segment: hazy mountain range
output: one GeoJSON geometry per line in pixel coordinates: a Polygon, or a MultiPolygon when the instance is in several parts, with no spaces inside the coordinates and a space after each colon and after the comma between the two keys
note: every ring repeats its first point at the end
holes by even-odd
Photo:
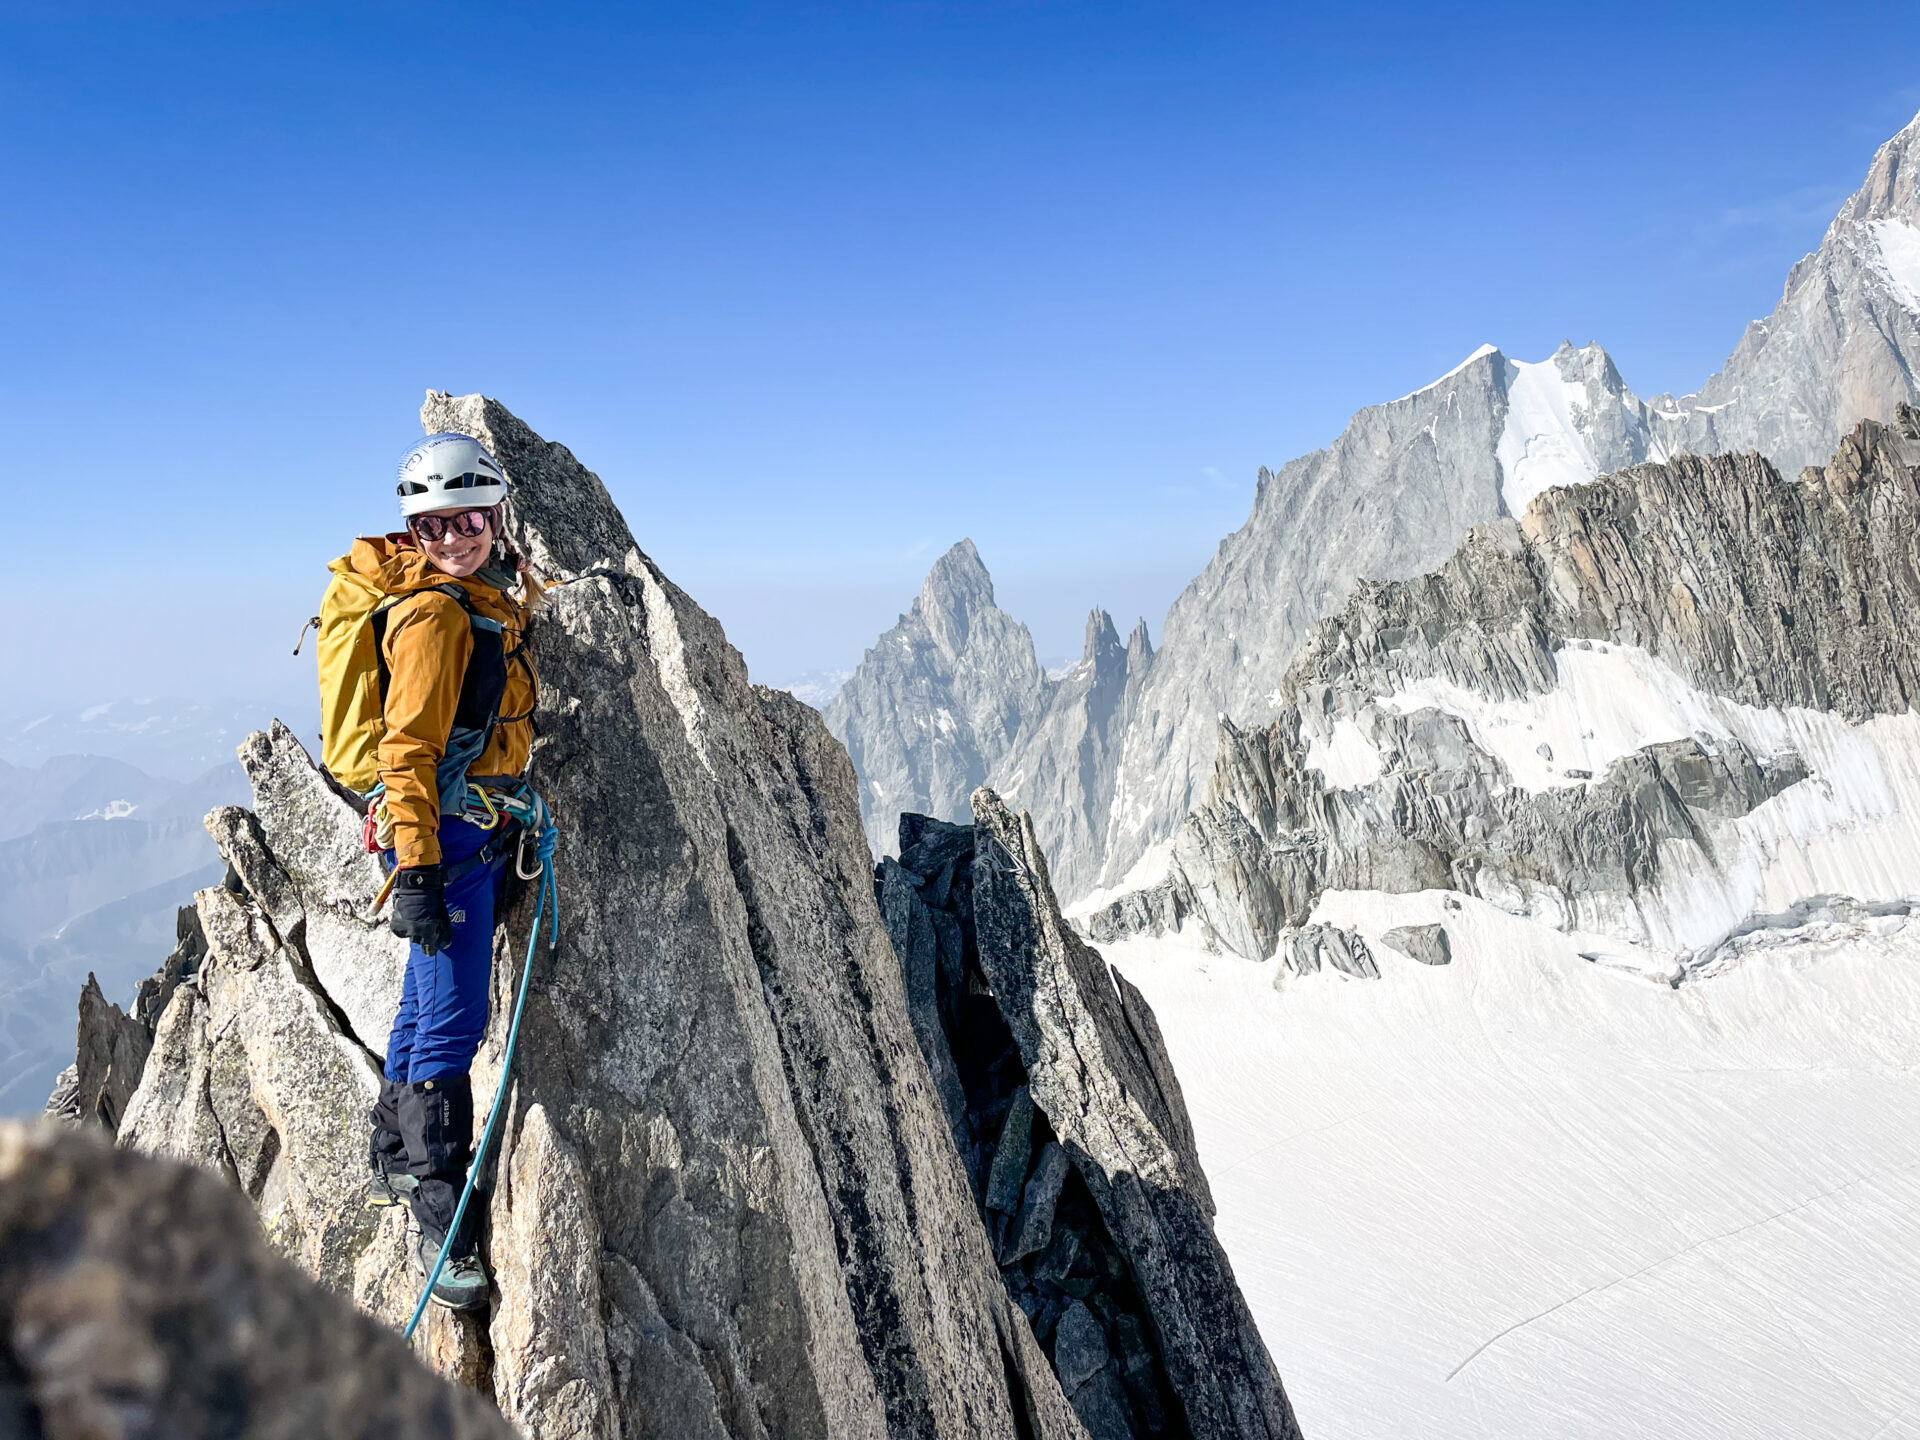
{"type": "Polygon", "coordinates": [[[149,699],[117,699],[84,707],[16,705],[0,712],[0,762],[31,767],[56,757],[81,755],[114,759],[165,780],[188,782],[214,768],[233,763],[236,746],[250,732],[264,728],[278,715],[304,735],[317,722],[317,704],[309,697],[297,704],[241,699],[205,700],[162,696],[149,699]]]}
{"type": "MultiPolygon", "coordinates": [[[[221,873],[217,850],[200,822],[209,809],[246,800],[250,791],[230,750],[224,762],[186,783],[158,777],[114,758],[64,755],[29,768],[0,761],[0,1114],[37,1111],[74,1050],[75,997],[89,972],[96,974],[108,998],[122,1002],[173,943],[175,913],[196,888],[216,881],[221,873]]],[[[161,742],[179,756],[193,755],[206,744],[183,729],[161,742]]]]}

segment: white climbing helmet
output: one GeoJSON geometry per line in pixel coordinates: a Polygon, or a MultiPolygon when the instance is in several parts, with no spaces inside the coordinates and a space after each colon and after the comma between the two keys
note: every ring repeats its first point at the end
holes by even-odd
{"type": "Polygon", "coordinates": [[[397,490],[402,518],[454,507],[487,508],[506,500],[509,486],[503,468],[485,448],[466,434],[438,433],[425,438],[408,451],[400,463],[397,490]]]}

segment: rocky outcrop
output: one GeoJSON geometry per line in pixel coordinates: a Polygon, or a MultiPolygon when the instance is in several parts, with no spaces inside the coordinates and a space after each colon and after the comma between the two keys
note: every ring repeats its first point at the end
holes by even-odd
{"type": "MultiPolygon", "coordinates": [[[[643,556],[596,477],[490,400],[430,395],[422,422],[476,435],[500,457],[516,483],[509,519],[516,543],[551,578],[534,639],[543,684],[532,780],[559,816],[560,947],[541,952],[484,1204],[483,1244],[498,1286],[492,1312],[464,1321],[436,1312],[416,1343],[442,1369],[486,1393],[529,1436],[1076,1436],[1082,1432],[1023,1312],[1010,1301],[910,1020],[899,967],[875,906],[851,766],[813,712],[783,693],[754,686],[717,625],[643,556]]],[[[208,954],[162,1014],[144,1077],[121,1125],[122,1142],[203,1163],[253,1198],[269,1239],[324,1284],[397,1325],[416,1294],[397,1212],[378,1220],[361,1204],[365,1116],[400,979],[401,952],[371,915],[379,871],[358,848],[359,814],[325,782],[291,734],[279,726],[242,747],[257,804],[208,817],[240,884],[196,897],[208,954]]],[[[529,917],[524,905],[509,915],[496,968],[493,1024],[475,1067],[476,1107],[483,1111],[498,1082],[505,1021],[529,917]]]]}
{"type": "Polygon", "coordinates": [[[65,1120],[93,1119],[112,1132],[139,1082],[152,1042],[152,1030],[105,999],[96,978],[90,974],[80,997],[76,1063],[62,1073],[45,1109],[48,1114],[65,1120]]]}
{"type": "Polygon", "coordinates": [[[62,1073],[45,1108],[48,1116],[72,1122],[91,1119],[114,1134],[142,1077],[159,1019],[182,980],[196,973],[207,947],[194,907],[183,907],[178,911],[176,945],[156,974],[140,983],[131,1015],[107,1000],[91,973],[80,997],[75,1063],[62,1073]]]}
{"type": "Polygon", "coordinates": [[[1331,925],[1306,924],[1280,930],[1274,950],[1288,974],[1301,975],[1318,973],[1323,970],[1336,971],[1357,979],[1378,979],[1380,972],[1364,937],[1351,930],[1331,925]]]}
{"type": "MultiPolygon", "coordinates": [[[[1826,467],[1788,482],[1757,456],[1678,459],[1537,497],[1523,522],[1483,527],[1437,572],[1405,583],[1362,585],[1347,610],[1321,627],[1287,676],[1279,718],[1254,730],[1225,723],[1209,801],[1185,822],[1164,880],[1099,910],[1086,923],[1097,940],[1197,923],[1216,943],[1264,959],[1328,889],[1458,889],[1555,924],[1690,951],[1740,914],[1770,904],[1770,867],[1798,853],[1802,883],[1823,864],[1861,866],[1822,837],[1911,821],[1903,766],[1883,762],[1864,726],[1876,716],[1904,715],[1920,693],[1920,642],[1910,622],[1920,598],[1910,539],[1920,518],[1920,417],[1903,407],[1897,426],[1860,425],[1826,467]],[[1647,692],[1639,702],[1609,693],[1633,685],[1647,692]]],[[[1882,888],[1909,883],[1904,871],[1881,865],[1860,882],[1882,888]]]]}
{"type": "Polygon", "coordinates": [[[875,886],[902,968],[915,1033],[925,1051],[1009,1294],[1028,1317],[1083,1425],[1096,1440],[1151,1436],[1296,1436],[1298,1431],[1281,1384],[1211,1228],[1212,1205],[1182,1097],[1153,1012],[1139,993],[1062,922],[1032,823],[984,788],[973,797],[974,825],[957,826],[918,816],[902,817],[899,859],[880,862],[875,886]]]}
{"type": "Polygon", "coordinates": [[[1088,618],[1083,658],[1052,682],[1047,706],[1020,737],[1011,752],[990,769],[989,782],[1003,796],[1035,816],[1039,840],[1048,853],[1062,855],[1061,886],[1075,894],[1094,884],[1099,845],[1117,780],[1123,739],[1134,716],[1155,655],[1143,620],[1137,624],[1123,647],[1109,615],[1096,609],[1088,618]]]}
{"type": "Polygon", "coordinates": [[[1451,963],[1451,943],[1445,926],[1437,923],[1394,927],[1387,930],[1382,937],[1385,943],[1418,962],[1431,966],[1443,966],[1451,963]]]}
{"type": "Polygon", "coordinates": [[[511,1440],[516,1433],[483,1399],[444,1383],[415,1362],[398,1338],[289,1265],[262,1240],[245,1198],[193,1167],[145,1158],[79,1129],[0,1121],[0,1433],[23,1440],[94,1440],[110,1436],[329,1437],[437,1436],[455,1440],[511,1440]]]}
{"type": "Polygon", "coordinates": [[[1862,419],[1885,419],[1898,404],[1920,401],[1920,186],[1920,116],[1878,150],[1860,189],[1844,204],[1815,251],[1794,264],[1773,313],[1750,324],[1724,367],[1691,396],[1656,398],[1648,405],[1656,433],[1668,448],[1704,454],[1757,450],[1788,475],[1824,462],[1847,432],[1862,419]]]}
{"type": "Polygon", "coordinates": [[[1123,647],[1110,615],[1096,609],[1088,618],[1083,659],[1060,675],[1048,676],[1039,664],[1030,633],[995,604],[991,579],[971,541],[963,540],[934,565],[909,613],[874,645],[825,710],[827,728],[847,746],[855,764],[867,837],[874,855],[892,854],[899,816],[915,812],[954,821],[966,818],[973,789],[990,781],[1043,816],[1043,841],[1080,867],[1094,854],[1111,797],[1121,735],[1153,655],[1143,621],[1123,647]]]}

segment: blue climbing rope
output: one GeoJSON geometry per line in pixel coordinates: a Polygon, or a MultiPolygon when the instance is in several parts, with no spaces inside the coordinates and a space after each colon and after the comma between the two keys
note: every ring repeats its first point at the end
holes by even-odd
{"type": "Polygon", "coordinates": [[[533,967],[543,914],[550,920],[550,946],[558,944],[558,903],[554,858],[558,833],[542,802],[535,801],[541,825],[536,842],[540,883],[529,941],[494,1098],[451,1224],[403,1336],[410,1342],[424,1314],[474,1193],[476,1181],[482,1171],[509,1086],[510,1076],[533,967]]]}

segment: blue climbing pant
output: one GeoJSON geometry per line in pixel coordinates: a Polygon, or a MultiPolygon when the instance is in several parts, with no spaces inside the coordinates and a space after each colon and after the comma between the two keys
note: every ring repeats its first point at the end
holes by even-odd
{"type": "MultiPolygon", "coordinates": [[[[388,1042],[384,1076],[396,1084],[412,1084],[454,1076],[465,1076],[480,1045],[488,1021],[496,904],[509,856],[503,855],[490,864],[477,865],[446,887],[445,900],[452,923],[452,940],[446,948],[428,957],[416,943],[410,947],[400,1006],[388,1042]]],[[[439,827],[442,863],[448,870],[477,853],[496,832],[450,818],[439,827]]]]}

